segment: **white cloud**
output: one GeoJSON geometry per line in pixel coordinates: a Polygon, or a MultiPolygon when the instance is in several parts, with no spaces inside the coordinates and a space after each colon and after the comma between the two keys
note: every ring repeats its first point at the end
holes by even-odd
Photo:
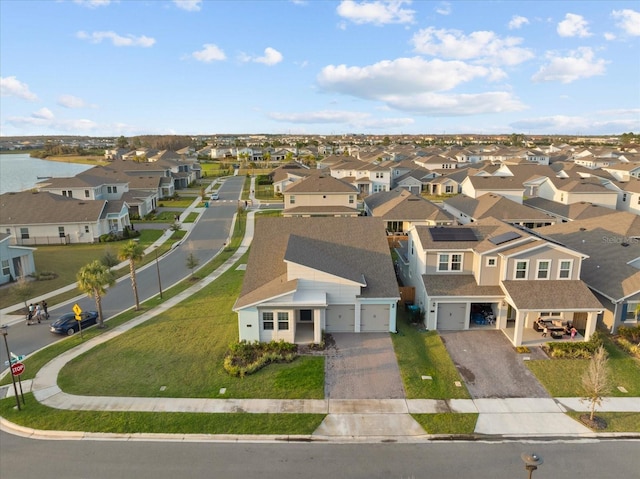
{"type": "Polygon", "coordinates": [[[604,36],[605,40],[610,41],[614,40],[616,39],[616,35],[612,33],[608,32],[605,32],[603,36],[604,36]]]}
{"type": "Polygon", "coordinates": [[[429,55],[460,60],[476,60],[481,63],[488,63],[496,65],[517,65],[534,57],[533,51],[519,46],[522,42],[522,38],[516,37],[509,37],[501,38],[495,33],[491,31],[477,31],[467,35],[458,30],[439,29],[429,27],[417,32],[411,40],[416,52],[429,55]]]}
{"type": "Polygon", "coordinates": [[[606,62],[602,59],[596,59],[591,48],[586,47],[582,47],[574,51],[570,52],[569,56],[563,57],[557,56],[553,53],[549,53],[547,57],[550,61],[547,65],[543,65],[532,78],[533,82],[554,81],[559,81],[563,83],[570,83],[576,80],[604,74],[606,62]]]}
{"type": "Polygon", "coordinates": [[[523,110],[527,107],[509,92],[485,92],[473,94],[441,94],[428,92],[413,96],[403,95],[386,96],[383,100],[393,108],[425,115],[450,116],[459,116],[492,113],[500,113],[523,110]]]}
{"type": "Polygon", "coordinates": [[[262,63],[271,66],[281,62],[283,58],[282,54],[278,51],[270,47],[267,47],[264,52],[264,55],[261,57],[257,57],[254,61],[258,63],[262,63]]]}
{"type": "Polygon", "coordinates": [[[129,34],[125,36],[120,35],[112,31],[100,31],[89,33],[80,30],[76,35],[79,39],[90,41],[92,43],[100,43],[104,40],[110,40],[115,47],[142,47],[146,48],[155,45],[155,39],[147,36],[136,36],[129,34]]]}
{"type": "Polygon", "coordinates": [[[8,77],[0,77],[0,96],[13,96],[30,101],[37,101],[38,99],[37,95],[30,91],[28,85],[20,81],[14,76],[8,77]]]}
{"type": "Polygon", "coordinates": [[[34,112],[30,115],[34,118],[46,120],[50,120],[54,118],[54,116],[53,112],[49,109],[45,107],[44,107],[34,112]]]}
{"type": "Polygon", "coordinates": [[[437,13],[444,16],[450,15],[452,11],[452,7],[450,2],[445,1],[440,3],[440,5],[435,8],[436,13],[437,13]]]}
{"type": "Polygon", "coordinates": [[[91,105],[82,99],[78,97],[69,94],[65,94],[59,96],[57,100],[57,104],[63,107],[71,109],[90,108],[95,108],[95,105],[91,105]]]}
{"type": "Polygon", "coordinates": [[[202,0],[173,0],[173,3],[179,8],[183,10],[190,11],[200,11],[201,9],[202,0]]]}
{"type": "Polygon", "coordinates": [[[628,9],[612,11],[611,16],[618,20],[617,26],[623,30],[627,34],[633,36],[640,36],[640,12],[628,9]]]}
{"type": "Polygon", "coordinates": [[[56,119],[53,113],[47,108],[43,108],[34,112],[29,117],[9,117],[6,122],[18,128],[38,128],[63,132],[86,131],[95,131],[98,127],[97,123],[87,119],[56,119]]]}
{"type": "Polygon", "coordinates": [[[111,2],[111,0],[73,0],[76,4],[89,8],[95,8],[103,6],[108,6],[111,2]]]}
{"type": "Polygon", "coordinates": [[[192,57],[197,60],[202,62],[209,63],[213,61],[221,61],[227,59],[224,51],[214,44],[204,44],[203,49],[192,53],[192,57]]]}
{"type": "Polygon", "coordinates": [[[394,24],[413,23],[415,11],[413,10],[402,8],[404,4],[411,4],[410,0],[379,0],[371,2],[364,1],[358,2],[351,0],[343,0],[338,6],[336,11],[339,16],[358,24],[365,24],[370,23],[375,25],[394,24]]]}
{"type": "Polygon", "coordinates": [[[514,15],[510,21],[507,27],[511,30],[516,29],[520,29],[522,26],[530,23],[528,19],[525,17],[517,15],[514,15]]]}
{"type": "Polygon", "coordinates": [[[557,33],[563,37],[587,37],[591,35],[588,28],[588,23],[583,16],[571,13],[567,13],[564,20],[559,23],[557,27],[557,33]]]}
{"type": "Polygon", "coordinates": [[[528,130],[538,134],[579,134],[583,135],[594,134],[617,134],[627,131],[636,131],[640,130],[640,121],[637,115],[631,115],[627,118],[622,118],[613,114],[609,119],[607,111],[591,112],[586,116],[571,116],[559,115],[543,117],[524,119],[514,122],[510,126],[517,130],[528,130]]]}
{"type": "Polygon", "coordinates": [[[361,121],[371,116],[367,113],[333,110],[321,110],[323,111],[309,112],[287,113],[275,112],[268,114],[270,118],[276,121],[311,124],[334,123],[351,123],[357,121],[361,121]]]}

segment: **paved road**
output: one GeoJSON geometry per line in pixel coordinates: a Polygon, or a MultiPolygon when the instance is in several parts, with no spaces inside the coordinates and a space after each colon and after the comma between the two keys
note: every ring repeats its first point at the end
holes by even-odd
{"type": "MultiPolygon", "coordinates": [[[[215,256],[228,239],[233,217],[237,211],[238,203],[245,177],[231,177],[226,179],[220,188],[220,200],[211,202],[209,208],[204,209],[200,218],[184,241],[159,259],[159,265],[163,291],[191,274],[186,265],[186,258],[191,253],[198,257],[200,267],[215,256]]],[[[62,338],[49,332],[48,323],[63,313],[70,311],[70,304],[50,308],[51,319],[40,324],[27,327],[24,322],[11,326],[8,337],[11,351],[17,354],[29,354],[62,338]]],[[[103,313],[107,319],[135,305],[129,276],[125,276],[113,287],[109,289],[108,294],[103,299],[103,313]]],[[[159,289],[156,267],[153,263],[137,272],[138,291],[141,302],[157,294],[159,289]]],[[[95,310],[95,300],[84,296],[76,302],[85,310],[95,310]]],[[[4,345],[0,350],[0,364],[3,368],[6,357],[4,345]]]]}

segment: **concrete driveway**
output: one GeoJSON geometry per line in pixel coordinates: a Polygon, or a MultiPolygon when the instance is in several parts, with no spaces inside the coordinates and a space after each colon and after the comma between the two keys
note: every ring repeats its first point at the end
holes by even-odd
{"type": "Polygon", "coordinates": [[[325,398],[330,399],[404,399],[405,395],[395,354],[389,333],[332,333],[327,345],[325,367],[325,398]]]}
{"type": "Polygon", "coordinates": [[[472,398],[546,398],[551,397],[525,365],[526,358],[535,359],[548,359],[539,347],[530,348],[532,352],[525,354],[518,354],[512,345],[501,331],[477,330],[479,331],[444,331],[440,333],[446,348],[465,382],[472,398]]]}

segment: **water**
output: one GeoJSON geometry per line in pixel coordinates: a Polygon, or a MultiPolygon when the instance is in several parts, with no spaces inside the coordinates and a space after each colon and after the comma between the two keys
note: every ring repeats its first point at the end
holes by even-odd
{"type": "Polygon", "coordinates": [[[33,188],[36,183],[44,180],[37,177],[70,177],[94,167],[89,165],[44,160],[30,157],[28,153],[21,153],[19,154],[4,154],[0,155],[0,194],[11,192],[17,192],[33,188]]]}

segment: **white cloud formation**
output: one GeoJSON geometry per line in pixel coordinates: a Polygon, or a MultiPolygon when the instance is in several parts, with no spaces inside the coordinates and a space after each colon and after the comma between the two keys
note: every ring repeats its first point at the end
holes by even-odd
{"type": "Polygon", "coordinates": [[[616,35],[612,33],[608,32],[605,32],[603,35],[606,41],[611,41],[616,39],[616,35]]]}
{"type": "Polygon", "coordinates": [[[569,56],[561,57],[553,53],[548,53],[546,57],[550,60],[547,65],[543,65],[531,78],[535,82],[559,81],[566,84],[581,79],[604,74],[606,62],[602,59],[596,59],[592,49],[588,47],[582,47],[569,53],[569,56]]]}
{"type": "Polygon", "coordinates": [[[65,132],[91,131],[95,131],[98,127],[97,123],[87,119],[56,119],[52,111],[47,108],[42,108],[34,112],[29,117],[9,117],[6,122],[18,128],[36,128],[65,132]]]}
{"type": "Polygon", "coordinates": [[[323,110],[312,112],[300,112],[292,113],[272,112],[267,116],[275,121],[302,124],[347,124],[362,129],[375,129],[396,128],[412,124],[416,121],[412,118],[380,118],[374,117],[369,113],[335,110],[323,110]]]}
{"type": "Polygon", "coordinates": [[[365,67],[349,67],[345,65],[329,65],[322,70],[317,79],[319,87],[327,91],[337,92],[359,98],[383,102],[391,108],[425,114],[454,115],[520,110],[525,107],[508,92],[488,92],[476,94],[441,94],[437,92],[450,90],[461,84],[478,78],[493,79],[499,75],[495,69],[471,65],[458,61],[445,61],[436,59],[429,61],[418,57],[379,62],[365,67]]]}
{"type": "Polygon", "coordinates": [[[221,61],[227,59],[224,51],[214,44],[204,44],[203,49],[192,53],[191,56],[195,59],[202,62],[209,63],[215,61],[221,61]]]}
{"type": "Polygon", "coordinates": [[[73,0],[76,4],[89,8],[95,8],[103,6],[108,6],[111,2],[111,0],[73,0]]]}
{"type": "Polygon", "coordinates": [[[173,0],[173,3],[179,8],[183,10],[190,11],[200,11],[201,9],[202,0],[173,0]]]}
{"type": "Polygon", "coordinates": [[[153,46],[156,42],[154,38],[148,37],[143,35],[141,36],[136,36],[129,34],[125,36],[120,35],[112,31],[100,31],[89,33],[80,30],[76,35],[79,39],[90,41],[92,43],[100,43],[104,40],[110,40],[115,47],[142,47],[147,48],[153,46]]]}
{"type": "Polygon", "coordinates": [[[640,12],[629,9],[624,9],[622,10],[617,10],[612,12],[611,16],[617,20],[618,20],[617,26],[623,30],[627,34],[633,36],[640,36],[640,12]]]}
{"type": "Polygon", "coordinates": [[[271,66],[281,62],[283,59],[283,55],[278,51],[271,47],[267,47],[264,51],[264,55],[261,57],[257,57],[254,61],[258,63],[262,63],[271,66]]]}
{"type": "Polygon", "coordinates": [[[0,77],[0,96],[13,96],[30,101],[37,101],[38,99],[37,95],[30,91],[29,87],[27,84],[20,81],[14,76],[8,77],[0,77]]]}
{"type": "Polygon", "coordinates": [[[54,118],[54,116],[53,112],[49,109],[45,107],[44,107],[39,110],[33,112],[31,116],[34,118],[46,120],[50,120],[54,118]]]}
{"type": "Polygon", "coordinates": [[[452,7],[450,2],[449,2],[444,1],[440,3],[440,5],[435,8],[436,13],[437,13],[444,16],[450,15],[452,11],[452,7]]]}
{"type": "Polygon", "coordinates": [[[477,31],[467,35],[458,30],[448,29],[437,29],[432,26],[417,32],[413,37],[411,41],[416,52],[429,55],[460,60],[476,60],[481,63],[488,63],[496,65],[517,65],[534,57],[533,51],[519,46],[523,40],[518,37],[509,37],[501,38],[493,31],[477,31]]]}
{"type": "Polygon", "coordinates": [[[90,108],[95,108],[95,105],[91,105],[82,99],[78,97],[69,94],[65,94],[59,96],[57,100],[57,104],[63,107],[71,109],[90,108]]]}
{"type": "Polygon", "coordinates": [[[514,15],[508,24],[508,28],[511,30],[516,29],[520,29],[522,26],[530,23],[528,19],[528,18],[518,15],[514,15]]]}
{"type": "Polygon", "coordinates": [[[338,6],[336,11],[339,16],[358,24],[365,24],[370,23],[376,25],[413,23],[414,19],[415,11],[403,8],[405,4],[411,4],[411,0],[379,0],[371,2],[366,1],[358,2],[351,0],[343,0],[338,6]]]}
{"type": "Polygon", "coordinates": [[[581,15],[570,13],[565,14],[565,20],[561,21],[557,26],[557,33],[563,37],[587,37],[591,35],[588,28],[588,22],[581,15]]]}

